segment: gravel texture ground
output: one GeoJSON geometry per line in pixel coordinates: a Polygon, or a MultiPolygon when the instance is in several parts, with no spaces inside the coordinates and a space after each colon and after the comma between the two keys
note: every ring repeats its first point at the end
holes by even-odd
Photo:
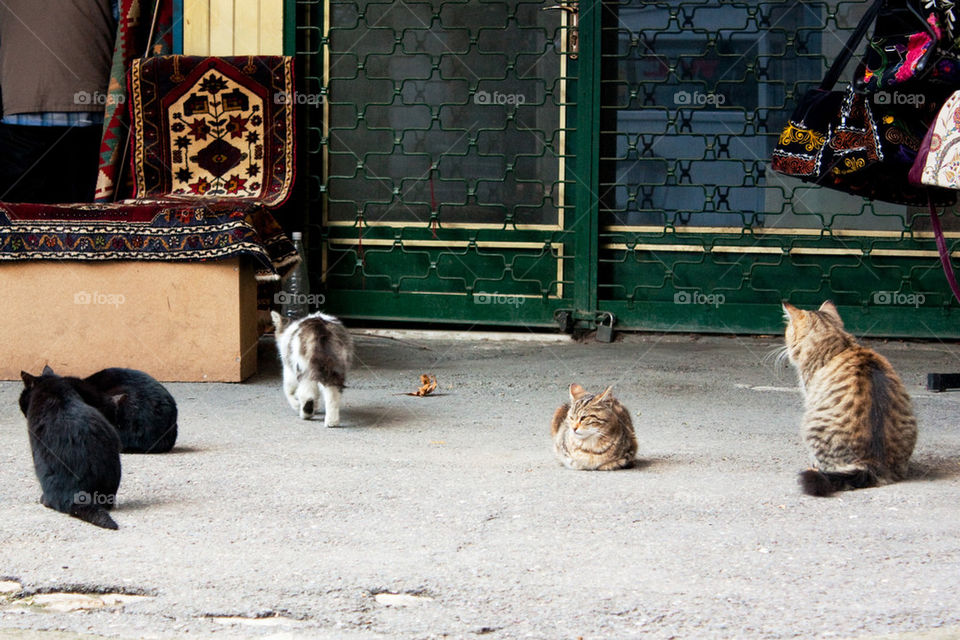
{"type": "Polygon", "coordinates": [[[261,343],[261,372],[246,384],[170,384],[180,409],[180,437],[175,451],[165,455],[124,455],[116,532],[102,530],[39,506],[24,420],[16,404],[21,384],[0,382],[0,581],[0,639],[101,637],[426,638],[955,638],[960,626],[960,392],[936,394],[924,390],[925,373],[960,371],[960,346],[930,343],[872,342],[900,372],[913,396],[921,430],[909,481],[819,500],[800,495],[795,475],[808,462],[797,433],[802,406],[792,371],[776,367],[769,355],[781,339],[635,335],[615,344],[358,338],[358,362],[348,382],[342,428],[324,429],[320,421],[300,421],[281,396],[279,367],[268,338],[261,343]],[[570,472],[554,461],[548,433],[550,418],[574,380],[595,391],[608,383],[633,414],[640,445],[637,468],[615,472],[570,472]],[[437,375],[441,388],[430,398],[408,397],[423,372],[437,375]],[[79,597],[39,597],[50,592],[85,593],[79,597]],[[150,596],[117,600],[106,593],[150,596]]]}

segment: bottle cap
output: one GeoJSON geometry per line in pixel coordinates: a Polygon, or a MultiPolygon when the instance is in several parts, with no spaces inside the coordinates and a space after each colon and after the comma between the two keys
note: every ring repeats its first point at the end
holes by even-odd
{"type": "Polygon", "coordinates": [[[302,238],[302,232],[297,231],[293,231],[291,235],[292,240],[301,240],[302,238]]]}

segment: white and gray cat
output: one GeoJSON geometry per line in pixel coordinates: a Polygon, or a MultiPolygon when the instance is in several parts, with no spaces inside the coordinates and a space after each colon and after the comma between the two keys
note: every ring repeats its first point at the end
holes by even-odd
{"type": "Polygon", "coordinates": [[[289,320],[274,311],[270,313],[274,324],[277,348],[283,365],[283,390],[291,406],[298,411],[301,419],[310,419],[316,411],[322,393],[325,412],[324,425],[329,428],[340,424],[340,404],[346,376],[353,354],[353,345],[351,337],[344,325],[335,317],[318,312],[296,320],[289,320]]]}

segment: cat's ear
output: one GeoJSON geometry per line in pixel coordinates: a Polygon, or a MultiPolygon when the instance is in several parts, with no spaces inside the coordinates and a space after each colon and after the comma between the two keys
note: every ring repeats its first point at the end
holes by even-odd
{"type": "Polygon", "coordinates": [[[114,406],[118,407],[126,400],[127,396],[126,394],[120,394],[116,395],[107,396],[108,401],[114,406]]]}
{"type": "Polygon", "coordinates": [[[282,332],[284,325],[284,319],[278,312],[271,310],[271,317],[276,333],[282,332]]]}
{"type": "Polygon", "coordinates": [[[784,317],[787,321],[791,321],[795,319],[801,312],[798,308],[783,300],[782,306],[784,313],[784,317]]]}
{"type": "Polygon", "coordinates": [[[819,311],[824,313],[836,320],[842,327],[842,320],[839,314],[839,312],[835,304],[831,300],[827,300],[820,306],[819,311]]]}
{"type": "Polygon", "coordinates": [[[49,365],[45,365],[41,375],[56,375],[52,369],[49,365]]]}
{"type": "Polygon", "coordinates": [[[21,378],[24,383],[26,388],[29,389],[33,386],[36,380],[36,377],[24,371],[21,371],[21,378]]]}
{"type": "Polygon", "coordinates": [[[596,396],[595,399],[596,402],[602,402],[610,397],[610,393],[612,389],[612,385],[607,387],[604,391],[596,396]]]}
{"type": "Polygon", "coordinates": [[[572,383],[569,388],[570,398],[572,402],[577,400],[586,393],[585,389],[580,385],[576,383],[572,383]]]}

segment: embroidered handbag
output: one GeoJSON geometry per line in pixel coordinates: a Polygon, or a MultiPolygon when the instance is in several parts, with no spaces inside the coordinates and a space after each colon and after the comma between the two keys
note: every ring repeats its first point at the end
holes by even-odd
{"type": "Polygon", "coordinates": [[[954,42],[952,29],[954,0],[882,0],[876,18],[874,31],[868,42],[861,71],[855,77],[854,86],[860,92],[874,92],[893,89],[906,90],[917,81],[928,91],[936,84],[954,87],[960,83],[960,57],[954,42]]]}
{"type": "Polygon", "coordinates": [[[866,198],[914,206],[926,205],[929,197],[937,204],[952,204],[956,198],[955,193],[941,189],[930,189],[909,184],[907,177],[933,115],[934,104],[894,104],[854,91],[852,85],[845,91],[832,90],[880,8],[880,2],[875,2],[868,10],[818,87],[803,95],[782,133],[772,154],[771,167],[780,173],[866,198]]]}

